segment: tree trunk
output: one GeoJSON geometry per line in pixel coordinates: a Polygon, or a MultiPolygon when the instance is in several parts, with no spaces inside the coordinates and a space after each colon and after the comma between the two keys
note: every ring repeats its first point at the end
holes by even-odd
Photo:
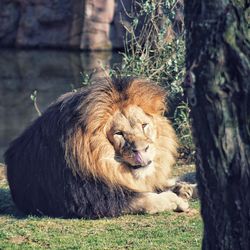
{"type": "Polygon", "coordinates": [[[204,223],[203,249],[222,249],[231,250],[250,249],[250,60],[249,25],[250,13],[249,0],[185,0],[186,47],[187,51],[186,60],[187,75],[184,84],[191,109],[191,115],[193,122],[194,137],[197,150],[197,175],[198,187],[201,200],[201,212],[204,223]]]}

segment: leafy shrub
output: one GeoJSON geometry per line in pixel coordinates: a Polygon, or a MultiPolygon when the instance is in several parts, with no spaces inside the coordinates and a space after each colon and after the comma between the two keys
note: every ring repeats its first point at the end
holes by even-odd
{"type": "Polygon", "coordinates": [[[121,75],[146,77],[166,87],[169,94],[170,117],[171,115],[181,146],[181,155],[189,159],[193,159],[194,148],[192,140],[189,113],[190,111],[184,97],[182,85],[185,72],[185,47],[184,32],[182,29],[182,25],[180,16],[183,5],[182,1],[178,0],[160,0],[156,1],[152,0],[135,0],[133,6],[132,11],[128,14],[132,20],[130,25],[123,23],[126,30],[125,51],[122,55],[123,61],[119,73],[121,75]]]}

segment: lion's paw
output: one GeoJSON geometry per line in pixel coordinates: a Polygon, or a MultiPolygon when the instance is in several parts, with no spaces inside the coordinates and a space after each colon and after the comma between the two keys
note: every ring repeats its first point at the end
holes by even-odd
{"type": "Polygon", "coordinates": [[[180,200],[178,201],[177,206],[177,208],[173,211],[182,212],[187,212],[189,209],[189,202],[188,204],[187,200],[185,200],[179,197],[180,200]]]}
{"type": "Polygon", "coordinates": [[[171,209],[167,209],[170,210],[181,212],[185,212],[188,211],[189,207],[188,201],[178,196],[174,193],[171,191],[167,191],[169,192],[165,192],[166,196],[168,197],[166,202],[169,204],[172,204],[170,205],[171,209]]]}
{"type": "Polygon", "coordinates": [[[185,200],[190,200],[188,199],[194,198],[196,191],[197,193],[196,188],[197,190],[196,184],[192,184],[185,182],[177,182],[175,186],[172,189],[173,192],[177,194],[177,195],[185,200]]]}

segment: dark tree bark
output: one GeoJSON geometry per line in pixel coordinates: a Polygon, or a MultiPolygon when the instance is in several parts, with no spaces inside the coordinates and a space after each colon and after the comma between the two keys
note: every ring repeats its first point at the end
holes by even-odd
{"type": "Polygon", "coordinates": [[[185,24],[187,32],[186,41],[186,47],[187,51],[186,60],[187,75],[184,84],[191,108],[191,115],[193,122],[194,137],[197,150],[197,175],[198,187],[201,200],[201,212],[204,224],[203,249],[250,250],[250,244],[250,58],[249,25],[250,13],[249,0],[185,0],[185,24]]]}

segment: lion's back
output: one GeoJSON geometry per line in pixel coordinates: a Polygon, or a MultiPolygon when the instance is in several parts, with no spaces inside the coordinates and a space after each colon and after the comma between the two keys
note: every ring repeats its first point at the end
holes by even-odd
{"type": "MultiPolygon", "coordinates": [[[[59,129],[55,127],[56,121],[58,117],[57,112],[53,112],[54,106],[50,112],[47,112],[37,119],[16,139],[10,145],[5,154],[5,162],[7,166],[7,177],[13,199],[19,209],[26,213],[38,214],[45,213],[47,205],[53,203],[53,194],[56,194],[58,185],[53,185],[53,183],[58,183],[58,180],[62,178],[62,173],[57,166],[64,166],[65,164],[63,157],[63,149],[60,143],[60,133],[59,129]],[[47,192],[51,193],[52,197],[48,197],[47,192]],[[53,188],[55,190],[49,190],[53,188]],[[37,204],[41,204],[38,207],[37,204]]],[[[52,214],[60,213],[62,205],[54,203],[49,210],[53,209],[52,214]]]]}
{"type": "Polygon", "coordinates": [[[77,110],[79,106],[79,98],[83,96],[78,93],[74,94],[71,93],[59,99],[59,101],[49,107],[42,116],[35,120],[32,125],[25,130],[19,137],[12,142],[5,154],[5,162],[7,166],[7,176],[13,200],[19,209],[26,214],[45,215],[59,217],[97,218],[107,216],[107,217],[120,215],[131,198],[137,194],[119,187],[113,190],[103,182],[87,175],[80,176],[72,171],[72,167],[65,159],[65,147],[67,138],[74,130],[77,118],[77,110]]]}

